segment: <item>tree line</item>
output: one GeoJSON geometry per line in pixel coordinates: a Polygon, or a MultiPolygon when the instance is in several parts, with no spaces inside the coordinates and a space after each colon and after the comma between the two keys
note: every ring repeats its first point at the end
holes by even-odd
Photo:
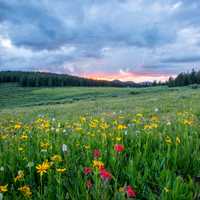
{"type": "Polygon", "coordinates": [[[11,71],[1,71],[0,74],[0,83],[7,83],[11,82],[13,83],[17,83],[21,86],[26,87],[52,87],[73,86],[86,86],[90,87],[92,86],[96,87],[97,86],[118,87],[128,87],[126,86],[133,87],[139,87],[140,85],[133,82],[110,81],[102,80],[96,80],[85,78],[68,75],[50,73],[40,72],[31,72],[11,71]]]}
{"type": "Polygon", "coordinates": [[[166,84],[170,87],[183,86],[185,86],[195,84],[200,84],[200,71],[195,71],[194,68],[191,72],[183,73],[181,73],[174,78],[172,77],[170,77],[166,84]]]}
{"type": "Polygon", "coordinates": [[[184,86],[190,85],[193,84],[200,84],[200,71],[195,71],[194,68],[191,72],[183,73],[178,74],[175,78],[171,77],[165,82],[149,82],[137,83],[130,81],[124,82],[117,80],[110,81],[102,80],[97,80],[85,78],[69,75],[64,74],[60,74],[41,72],[32,72],[12,71],[0,71],[0,83],[17,83],[21,86],[26,87],[54,87],[71,86],[75,86],[98,87],[146,87],[164,85],[168,85],[169,87],[184,86]]]}

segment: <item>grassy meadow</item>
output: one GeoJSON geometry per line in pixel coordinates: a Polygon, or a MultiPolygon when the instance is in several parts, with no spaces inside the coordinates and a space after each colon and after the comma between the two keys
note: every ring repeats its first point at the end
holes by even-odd
{"type": "Polygon", "coordinates": [[[0,84],[0,199],[6,200],[37,199],[61,200],[68,199],[105,200],[110,199],[119,200],[129,199],[152,200],[200,200],[200,103],[200,89],[193,89],[189,86],[185,87],[169,88],[165,86],[146,88],[113,88],[93,87],[37,88],[24,88],[11,84],[0,84]]]}

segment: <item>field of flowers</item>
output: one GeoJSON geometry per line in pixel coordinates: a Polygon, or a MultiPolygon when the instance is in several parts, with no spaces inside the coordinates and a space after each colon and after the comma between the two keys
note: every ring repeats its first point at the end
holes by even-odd
{"type": "Polygon", "coordinates": [[[187,200],[200,199],[200,129],[198,117],[189,112],[178,112],[172,117],[168,118],[164,118],[156,111],[151,114],[146,114],[140,113],[130,114],[118,112],[108,112],[98,116],[85,115],[76,120],[67,120],[61,122],[56,119],[43,116],[38,117],[30,122],[21,122],[17,120],[5,120],[1,119],[0,126],[0,199],[6,200],[39,199],[58,200],[71,199],[95,199],[99,200],[116,199],[138,199],[187,200]]]}

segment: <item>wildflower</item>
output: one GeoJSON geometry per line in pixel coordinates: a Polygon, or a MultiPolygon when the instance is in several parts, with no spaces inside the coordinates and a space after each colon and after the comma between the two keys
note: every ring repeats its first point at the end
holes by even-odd
{"type": "Polygon", "coordinates": [[[101,177],[104,181],[108,181],[112,179],[112,177],[111,173],[110,173],[106,170],[105,169],[101,169],[100,171],[100,175],[101,177]]]}
{"type": "Polygon", "coordinates": [[[118,141],[118,142],[122,140],[122,137],[116,137],[116,141],[118,141]]]}
{"type": "Polygon", "coordinates": [[[62,157],[59,155],[55,155],[51,157],[51,160],[55,162],[61,162],[62,161],[62,157]]]}
{"type": "Polygon", "coordinates": [[[47,150],[50,146],[50,144],[48,142],[44,143],[42,142],[40,145],[41,148],[47,150]]]}
{"type": "Polygon", "coordinates": [[[21,124],[17,123],[18,124],[15,124],[14,128],[16,129],[20,129],[21,128],[21,124]]]}
{"type": "Polygon", "coordinates": [[[170,126],[171,124],[171,122],[169,120],[167,123],[167,126],[170,126]]]}
{"type": "Polygon", "coordinates": [[[144,126],[144,130],[152,129],[151,125],[147,124],[145,125],[144,126]]]}
{"type": "Polygon", "coordinates": [[[88,189],[92,188],[93,185],[91,180],[90,179],[86,181],[86,185],[87,189],[88,189]]]}
{"type": "Polygon", "coordinates": [[[99,158],[101,155],[101,153],[99,149],[94,149],[93,154],[94,158],[99,158]]]}
{"type": "Polygon", "coordinates": [[[119,190],[119,192],[124,192],[124,187],[120,187],[119,190]]]}
{"type": "Polygon", "coordinates": [[[43,163],[36,166],[37,172],[38,173],[40,174],[41,177],[44,173],[48,173],[47,172],[50,167],[50,162],[49,164],[48,160],[44,161],[43,163]]]}
{"type": "Polygon", "coordinates": [[[27,197],[27,198],[31,197],[32,193],[29,186],[25,185],[17,189],[25,196],[23,197],[27,197]]]}
{"type": "Polygon", "coordinates": [[[120,124],[118,124],[117,129],[119,130],[123,130],[127,128],[126,125],[120,124]]]}
{"type": "Polygon", "coordinates": [[[121,144],[116,144],[114,147],[114,148],[116,152],[120,152],[124,151],[124,146],[121,144]]]}
{"type": "Polygon", "coordinates": [[[109,128],[109,125],[105,122],[101,124],[100,123],[100,127],[105,130],[105,129],[109,128]]]}
{"type": "Polygon", "coordinates": [[[22,152],[23,150],[24,152],[24,148],[23,147],[19,147],[18,150],[22,152]]]}
{"type": "Polygon", "coordinates": [[[167,194],[170,190],[170,189],[166,187],[164,187],[164,190],[167,194]]]}
{"type": "Polygon", "coordinates": [[[143,117],[143,114],[142,113],[138,113],[137,112],[136,117],[141,118],[143,117]]]}
{"type": "Polygon", "coordinates": [[[4,167],[2,165],[0,168],[0,171],[4,172],[2,171],[4,171],[4,167]]]}
{"type": "Polygon", "coordinates": [[[93,166],[94,168],[98,168],[99,170],[104,169],[104,165],[103,162],[97,160],[93,160],[93,166]]]}
{"type": "Polygon", "coordinates": [[[0,185],[0,193],[3,193],[8,191],[7,186],[8,188],[8,184],[6,185],[2,186],[4,185],[0,185]]]}
{"type": "Polygon", "coordinates": [[[159,122],[159,117],[155,115],[150,117],[152,118],[150,119],[152,123],[153,122],[159,122]]]}
{"type": "Polygon", "coordinates": [[[3,200],[3,193],[0,193],[0,200],[3,200]]]}
{"type": "Polygon", "coordinates": [[[83,146],[85,149],[89,149],[91,147],[89,146],[91,145],[87,144],[83,146]]]}
{"type": "Polygon", "coordinates": [[[23,134],[20,136],[20,140],[27,140],[28,138],[29,137],[25,134],[23,134]]]}
{"type": "Polygon", "coordinates": [[[34,166],[34,163],[32,162],[28,162],[27,167],[30,168],[34,166]]]}
{"type": "Polygon", "coordinates": [[[89,167],[85,167],[84,170],[84,174],[87,175],[91,173],[92,171],[93,170],[89,167]]]}
{"type": "Polygon", "coordinates": [[[89,125],[91,128],[96,128],[98,123],[98,120],[95,120],[95,119],[91,121],[89,125]]]}
{"type": "Polygon", "coordinates": [[[180,138],[177,136],[176,139],[176,144],[180,144],[181,142],[180,138]]]}
{"type": "Polygon", "coordinates": [[[19,169],[18,174],[14,179],[14,182],[16,182],[24,178],[24,173],[21,169],[20,171],[19,169]]]}
{"type": "Polygon", "coordinates": [[[66,170],[66,168],[59,168],[55,170],[60,173],[64,173],[66,170]]]}
{"type": "Polygon", "coordinates": [[[184,125],[188,125],[189,126],[193,124],[193,120],[191,119],[184,119],[183,122],[184,125]]]}
{"type": "Polygon", "coordinates": [[[136,193],[133,188],[129,185],[128,185],[125,190],[126,193],[129,198],[135,198],[136,197],[136,193]]]}
{"type": "Polygon", "coordinates": [[[165,141],[167,144],[172,144],[172,139],[168,136],[166,136],[165,141]]]}
{"type": "Polygon", "coordinates": [[[66,144],[62,144],[62,149],[63,153],[67,152],[68,148],[66,144]]]}
{"type": "Polygon", "coordinates": [[[80,117],[80,121],[81,123],[85,123],[86,122],[86,118],[84,117],[80,117]]]}
{"type": "Polygon", "coordinates": [[[151,126],[152,129],[154,129],[158,128],[158,124],[154,123],[152,123],[151,126]]]}

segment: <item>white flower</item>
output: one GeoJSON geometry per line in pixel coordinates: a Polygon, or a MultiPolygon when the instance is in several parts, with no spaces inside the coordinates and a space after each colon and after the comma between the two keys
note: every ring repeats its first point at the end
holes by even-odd
{"type": "Polygon", "coordinates": [[[167,125],[170,126],[171,124],[170,120],[169,122],[168,120],[167,125]]]}
{"type": "Polygon", "coordinates": [[[66,144],[62,144],[62,150],[63,152],[67,152],[68,148],[66,144]]]}
{"type": "Polygon", "coordinates": [[[58,133],[59,132],[59,128],[56,128],[56,133],[58,133]]]}
{"type": "Polygon", "coordinates": [[[156,107],[154,111],[157,112],[160,110],[157,108],[156,107]]]}
{"type": "Polygon", "coordinates": [[[34,166],[34,163],[32,162],[28,162],[27,167],[31,168],[32,167],[34,166]]]}
{"type": "Polygon", "coordinates": [[[43,153],[47,152],[47,149],[42,149],[41,152],[43,152],[43,153]]]}
{"type": "Polygon", "coordinates": [[[4,167],[2,165],[0,168],[0,171],[4,172],[2,171],[4,171],[4,167]]]}
{"type": "Polygon", "coordinates": [[[0,200],[3,200],[3,193],[0,193],[0,200]]]}

